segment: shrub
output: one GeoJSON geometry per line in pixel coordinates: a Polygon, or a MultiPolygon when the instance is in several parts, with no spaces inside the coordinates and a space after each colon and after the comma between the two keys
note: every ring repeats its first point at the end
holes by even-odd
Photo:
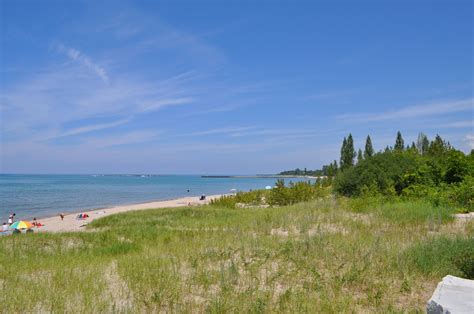
{"type": "MultiPolygon", "coordinates": [[[[339,173],[334,181],[334,188],[337,193],[347,196],[357,196],[361,195],[363,188],[369,186],[376,187],[379,192],[386,194],[391,194],[395,193],[400,195],[402,191],[411,182],[407,180],[406,174],[415,173],[420,168],[421,158],[416,152],[410,151],[388,151],[383,153],[379,153],[367,159],[361,161],[355,166],[347,169],[339,173]]],[[[414,180],[412,177],[410,180],[414,180]]]]}
{"type": "Polygon", "coordinates": [[[294,204],[300,202],[310,201],[311,200],[329,195],[330,192],[329,187],[323,186],[325,185],[317,181],[314,185],[310,182],[300,182],[294,183],[290,182],[289,186],[285,186],[284,181],[282,180],[278,180],[274,189],[271,190],[268,196],[268,203],[271,205],[276,205],[281,206],[294,204]]]}
{"type": "Polygon", "coordinates": [[[265,190],[253,190],[255,191],[243,192],[239,192],[234,195],[224,195],[219,198],[211,200],[210,204],[214,206],[224,207],[229,208],[235,208],[237,204],[241,203],[242,204],[251,205],[256,206],[266,204],[266,199],[269,193],[265,190]]]}

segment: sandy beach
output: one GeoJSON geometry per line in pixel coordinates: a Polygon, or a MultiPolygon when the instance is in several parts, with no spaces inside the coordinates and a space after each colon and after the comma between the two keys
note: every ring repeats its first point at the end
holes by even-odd
{"type": "Polygon", "coordinates": [[[170,200],[162,201],[158,201],[128,205],[117,206],[113,207],[65,214],[63,221],[59,216],[37,219],[43,226],[38,228],[34,227],[33,230],[36,232],[64,232],[85,231],[85,226],[89,223],[96,219],[110,215],[125,212],[137,210],[160,208],[180,207],[189,206],[187,205],[195,206],[208,204],[210,200],[222,196],[220,195],[213,195],[207,196],[205,201],[199,200],[199,196],[190,197],[186,197],[170,200]],[[90,217],[80,220],[76,219],[79,213],[87,213],[90,217]]]}

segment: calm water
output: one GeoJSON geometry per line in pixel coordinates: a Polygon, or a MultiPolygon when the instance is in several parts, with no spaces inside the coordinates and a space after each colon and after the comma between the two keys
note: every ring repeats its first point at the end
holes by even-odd
{"type": "MultiPolygon", "coordinates": [[[[261,178],[202,178],[198,176],[175,176],[171,175],[142,177],[138,176],[110,175],[103,176],[87,175],[22,175],[0,174],[0,223],[7,220],[9,212],[13,211],[17,214],[16,219],[30,219],[34,217],[44,217],[56,215],[60,212],[73,212],[85,209],[90,209],[158,200],[164,200],[187,196],[205,195],[229,193],[232,188],[241,191],[247,191],[251,189],[262,189],[269,185],[273,186],[277,179],[261,178]]],[[[298,178],[291,181],[298,181],[298,178]]]]}

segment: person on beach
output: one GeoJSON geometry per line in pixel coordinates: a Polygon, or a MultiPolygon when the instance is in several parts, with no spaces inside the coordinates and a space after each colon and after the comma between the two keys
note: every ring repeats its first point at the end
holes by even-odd
{"type": "Polygon", "coordinates": [[[9,216],[8,220],[8,224],[11,225],[13,224],[14,220],[15,213],[11,213],[9,216]]]}
{"type": "Polygon", "coordinates": [[[36,216],[33,220],[32,225],[36,227],[37,228],[44,226],[44,225],[37,221],[36,216]]]}
{"type": "Polygon", "coordinates": [[[65,214],[61,213],[59,215],[62,221],[63,221],[64,217],[64,215],[65,214]]]}
{"type": "Polygon", "coordinates": [[[2,232],[7,232],[9,228],[9,225],[5,222],[3,222],[2,228],[2,232]]]}

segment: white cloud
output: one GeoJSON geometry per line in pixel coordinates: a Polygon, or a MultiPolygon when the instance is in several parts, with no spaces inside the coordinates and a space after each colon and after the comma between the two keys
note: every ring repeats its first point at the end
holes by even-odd
{"type": "Polygon", "coordinates": [[[249,127],[232,127],[222,128],[210,129],[202,131],[193,132],[184,134],[180,134],[179,136],[198,136],[209,135],[222,134],[226,134],[244,131],[255,129],[257,127],[251,126],[249,127]]]}
{"type": "Polygon", "coordinates": [[[162,132],[161,131],[145,130],[140,131],[134,131],[122,134],[116,134],[108,136],[97,138],[89,138],[85,140],[84,146],[95,149],[95,148],[99,148],[115,146],[132,144],[149,142],[157,139],[162,132]]]}
{"type": "Polygon", "coordinates": [[[141,110],[144,112],[150,111],[154,111],[168,106],[180,105],[187,104],[193,102],[194,99],[191,97],[180,97],[176,98],[167,98],[161,99],[144,104],[142,104],[142,106],[141,110]]]}
{"type": "Polygon", "coordinates": [[[418,105],[407,107],[401,109],[377,113],[351,114],[347,114],[336,117],[345,120],[349,120],[355,122],[366,122],[390,120],[412,118],[439,115],[443,114],[473,110],[474,98],[461,100],[440,102],[424,105],[418,105]]]}
{"type": "Polygon", "coordinates": [[[441,127],[446,128],[473,128],[474,126],[474,121],[472,120],[467,120],[465,121],[457,121],[441,125],[441,127]]]}
{"type": "Polygon", "coordinates": [[[121,120],[115,121],[110,123],[106,123],[100,124],[89,125],[69,130],[56,136],[56,138],[82,134],[84,133],[88,133],[94,131],[106,129],[115,127],[121,125],[122,125],[130,121],[130,119],[123,119],[121,120]]]}
{"type": "Polygon", "coordinates": [[[474,149],[474,133],[470,133],[465,136],[465,140],[470,148],[470,149],[474,149]]]}
{"type": "Polygon", "coordinates": [[[59,52],[64,53],[72,60],[77,62],[82,65],[91,70],[98,76],[106,83],[110,81],[107,73],[104,68],[95,63],[87,56],[78,50],[73,48],[67,47],[61,44],[60,43],[57,47],[59,52]]]}

